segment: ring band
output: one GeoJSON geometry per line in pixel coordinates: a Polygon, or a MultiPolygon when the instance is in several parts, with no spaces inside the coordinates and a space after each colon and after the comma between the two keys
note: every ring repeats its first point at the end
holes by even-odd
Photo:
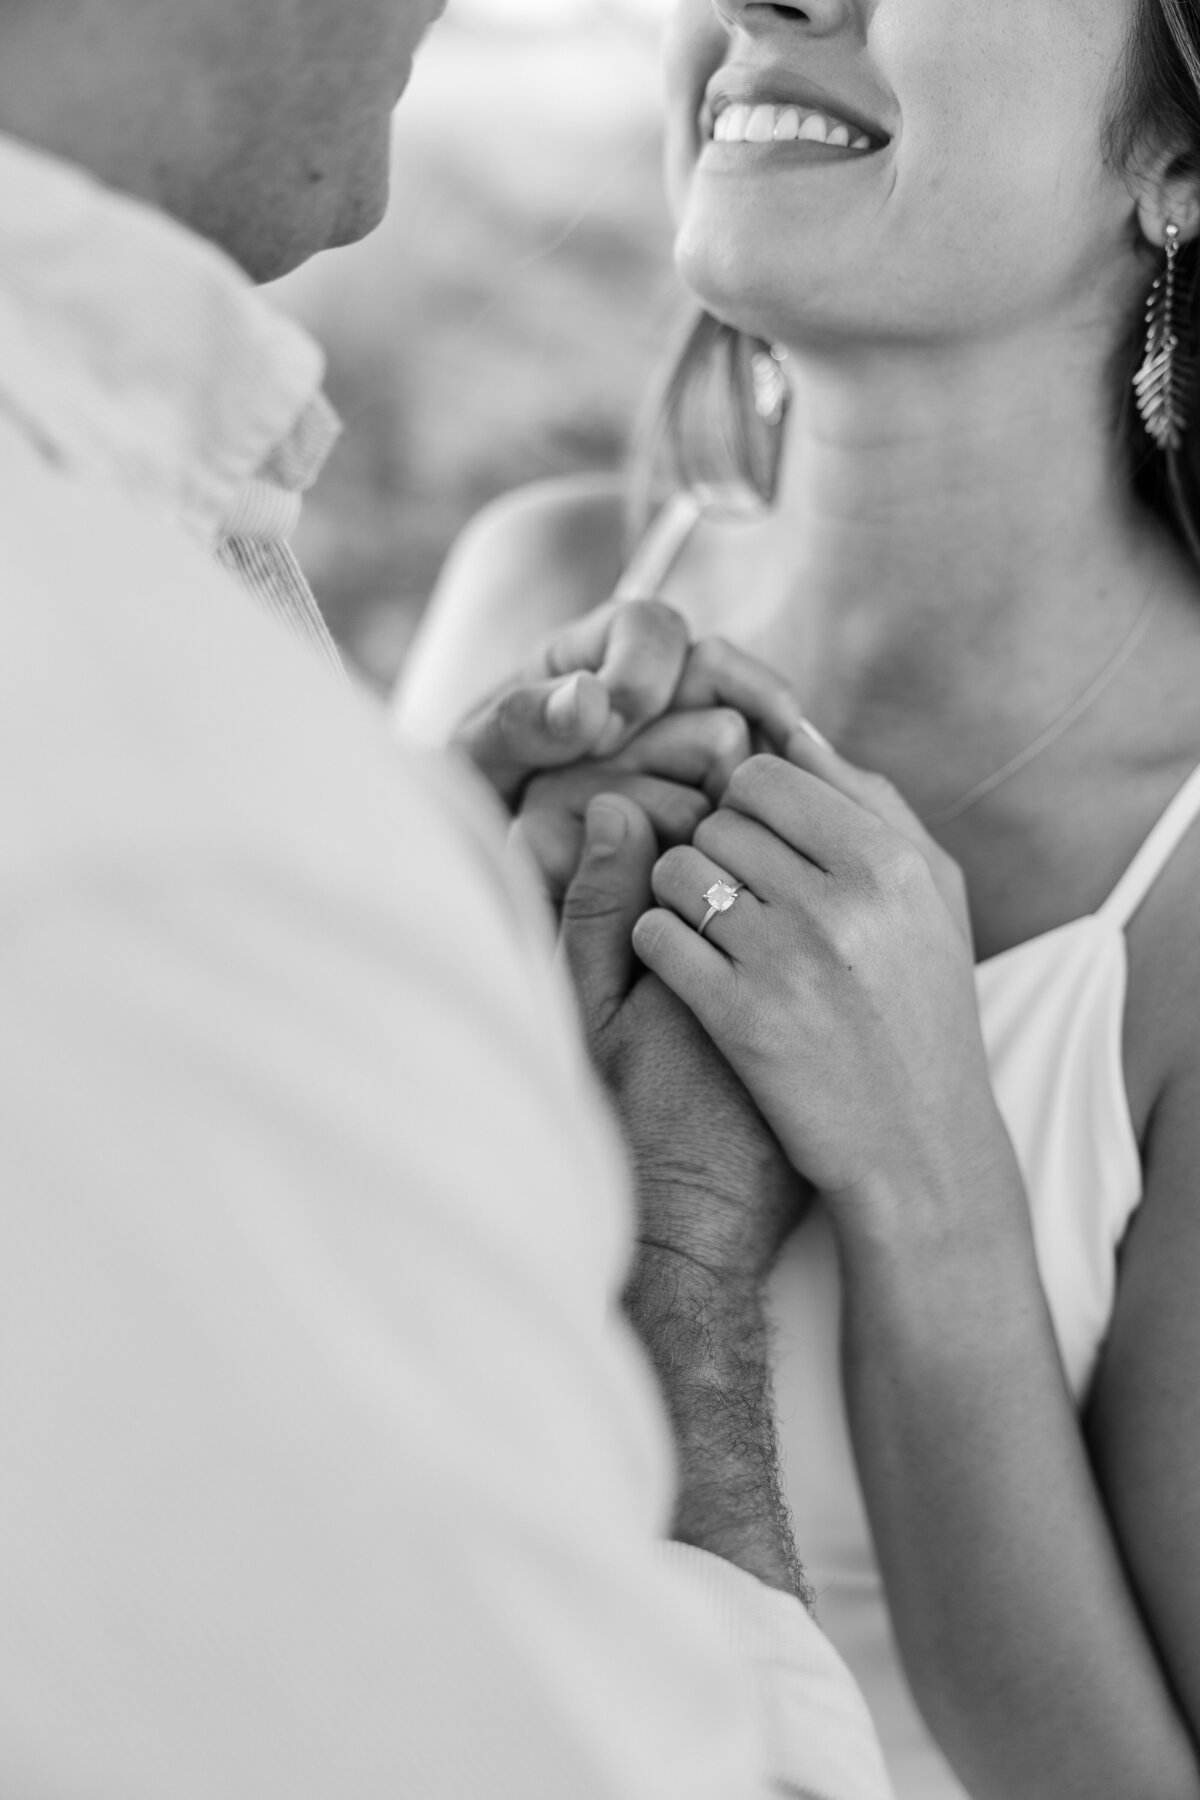
{"type": "Polygon", "coordinates": [[[733,906],[741,890],[740,885],[718,880],[705,891],[702,897],[708,904],[708,910],[698,927],[698,935],[702,937],[713,918],[730,910],[733,906]]]}

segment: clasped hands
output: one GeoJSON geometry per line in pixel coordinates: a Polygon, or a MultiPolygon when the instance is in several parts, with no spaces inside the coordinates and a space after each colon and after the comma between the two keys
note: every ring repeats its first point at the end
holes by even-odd
{"type": "Polygon", "coordinates": [[[924,1194],[935,1208],[954,1187],[955,1171],[999,1133],[979,1027],[968,916],[961,873],[889,783],[850,764],[809,733],[798,698],[776,673],[719,639],[690,644],[684,622],[666,606],[654,602],[605,606],[555,638],[527,671],[468,719],[458,739],[516,811],[516,824],[562,911],[562,950],[574,980],[593,1057],[615,1100],[630,1141],[642,1195],[642,1239],[719,1277],[762,1281],[813,1188],[846,1217],[875,1216],[924,1194]],[[722,877],[742,886],[736,904],[699,937],[706,888],[722,877]]]}

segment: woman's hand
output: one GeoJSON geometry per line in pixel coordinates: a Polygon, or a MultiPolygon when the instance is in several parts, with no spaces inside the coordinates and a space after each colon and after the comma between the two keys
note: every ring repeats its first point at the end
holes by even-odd
{"type": "Polygon", "coordinates": [[[873,815],[915,849],[928,867],[930,877],[973,958],[974,942],[967,892],[961,868],[932,836],[893,784],[885,776],[858,768],[840,755],[804,721],[787,739],[784,751],[787,760],[815,775],[873,815]]]}
{"type": "Polygon", "coordinates": [[[971,1168],[1012,1154],[992,1096],[979,1022],[965,902],[958,873],[894,792],[806,739],[792,748],[807,768],[774,756],[756,756],[735,772],[721,808],[699,824],[693,846],[671,849],[654,868],[653,886],[660,907],[638,921],[634,943],[643,962],[692,1009],[757,1101],[797,1167],[845,1215],[877,1221],[903,1207],[906,1231],[925,1219],[937,1231],[949,1206],[969,1204],[971,1168]],[[703,939],[696,930],[707,908],[704,891],[721,878],[743,887],[731,909],[714,917],[703,939]]]}

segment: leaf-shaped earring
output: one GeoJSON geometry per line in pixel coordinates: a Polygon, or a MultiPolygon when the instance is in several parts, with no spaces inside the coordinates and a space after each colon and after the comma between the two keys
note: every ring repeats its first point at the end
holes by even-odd
{"type": "Polygon", "coordinates": [[[751,360],[751,366],[756,410],[760,418],[770,425],[779,425],[783,420],[790,395],[790,387],[780,365],[786,360],[787,351],[779,345],[767,351],[756,352],[751,360]]]}
{"type": "Polygon", "coordinates": [[[1186,410],[1193,374],[1191,359],[1184,351],[1176,325],[1176,266],[1180,248],[1180,228],[1174,222],[1165,227],[1166,266],[1151,288],[1146,314],[1147,336],[1144,360],[1133,381],[1139,411],[1148,434],[1160,451],[1176,451],[1182,448],[1187,422],[1186,410]]]}

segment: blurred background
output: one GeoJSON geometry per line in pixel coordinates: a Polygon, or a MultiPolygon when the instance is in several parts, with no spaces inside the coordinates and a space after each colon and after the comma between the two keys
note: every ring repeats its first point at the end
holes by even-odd
{"type": "Polygon", "coordinates": [[[319,260],[275,287],[277,301],[315,332],[330,353],[329,391],[348,429],[307,511],[297,549],[345,654],[381,689],[392,682],[449,545],[468,517],[495,494],[531,479],[620,464],[641,398],[678,310],[660,168],[658,45],[668,0],[454,0],[422,49],[396,125],[393,202],[387,221],[368,242],[319,260]]]}

